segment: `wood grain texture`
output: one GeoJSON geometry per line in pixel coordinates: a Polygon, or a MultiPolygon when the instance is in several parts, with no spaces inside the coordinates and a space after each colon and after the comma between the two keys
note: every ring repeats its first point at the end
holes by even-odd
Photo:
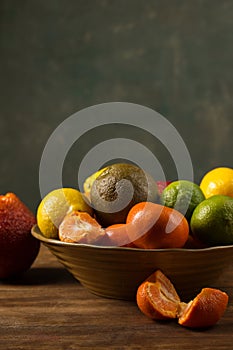
{"type": "Polygon", "coordinates": [[[196,349],[200,347],[204,350],[212,348],[217,349],[230,349],[232,345],[233,313],[232,297],[233,293],[233,270],[229,269],[219,283],[219,287],[230,294],[230,303],[224,316],[215,327],[202,331],[194,331],[183,328],[175,322],[155,322],[147,318],[140,312],[135,303],[131,302],[101,298],[90,293],[71,276],[57,261],[46,248],[42,247],[39,255],[33,267],[19,280],[9,283],[0,283],[0,349],[15,349],[19,350],[44,349],[138,349],[196,349]]]}

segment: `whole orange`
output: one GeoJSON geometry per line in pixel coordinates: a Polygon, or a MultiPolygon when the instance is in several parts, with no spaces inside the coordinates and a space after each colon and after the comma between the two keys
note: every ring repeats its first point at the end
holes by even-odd
{"type": "Polygon", "coordinates": [[[189,235],[189,226],[185,217],[178,211],[161,205],[149,202],[141,202],[132,207],[128,214],[126,224],[127,222],[127,231],[130,241],[138,248],[152,249],[173,248],[179,248],[183,247],[187,240],[189,235]]]}
{"type": "Polygon", "coordinates": [[[37,222],[33,214],[19,198],[14,193],[8,193],[5,195],[0,195],[0,278],[3,279],[11,277],[22,273],[30,268],[36,257],[39,251],[40,244],[31,234],[31,228],[37,222]]]}

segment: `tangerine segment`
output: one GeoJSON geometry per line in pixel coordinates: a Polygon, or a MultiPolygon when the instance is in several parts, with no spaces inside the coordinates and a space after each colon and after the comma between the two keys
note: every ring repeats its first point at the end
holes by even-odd
{"type": "Polygon", "coordinates": [[[165,319],[176,318],[180,303],[180,299],[176,292],[174,287],[170,281],[162,272],[158,270],[154,273],[145,281],[138,287],[136,298],[138,307],[144,314],[153,319],[161,320],[165,319]]]}
{"type": "Polygon", "coordinates": [[[98,222],[86,212],[75,211],[66,216],[59,227],[59,237],[61,241],[73,243],[96,244],[100,241],[105,234],[104,229],[100,226],[98,222]]]}
{"type": "Polygon", "coordinates": [[[201,328],[208,327],[212,326],[217,323],[224,313],[228,303],[228,295],[224,292],[217,289],[209,288],[203,288],[201,292],[191,301],[187,304],[181,303],[183,304],[181,308],[179,317],[177,322],[181,325],[192,328],[201,328]]]}
{"type": "Polygon", "coordinates": [[[183,247],[187,240],[189,235],[189,226],[185,217],[179,212],[173,209],[157,204],[149,202],[142,202],[137,204],[129,211],[126,222],[127,224],[128,235],[131,242],[133,242],[135,246],[139,248],[150,249],[173,248],[179,248],[183,247]]]}
{"type": "Polygon", "coordinates": [[[169,296],[167,296],[167,292],[163,285],[159,282],[152,283],[147,281],[140,285],[137,292],[137,304],[139,308],[144,314],[153,319],[160,320],[172,318],[177,318],[177,312],[179,303],[171,300],[169,296]]]}
{"type": "Polygon", "coordinates": [[[180,302],[180,298],[176,291],[175,287],[173,285],[169,279],[159,270],[157,270],[149,276],[146,280],[147,281],[153,283],[159,282],[163,288],[165,291],[166,289],[166,294],[169,299],[175,302],[180,302]]]}

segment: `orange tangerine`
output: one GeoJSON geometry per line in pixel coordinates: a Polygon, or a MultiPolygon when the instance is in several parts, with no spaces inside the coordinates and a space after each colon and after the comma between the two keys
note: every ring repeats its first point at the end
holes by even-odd
{"type": "Polygon", "coordinates": [[[179,317],[178,321],[180,325],[192,328],[201,328],[208,327],[212,326],[217,323],[222,316],[226,309],[228,302],[228,295],[224,292],[217,289],[209,288],[203,288],[199,294],[191,301],[187,304],[183,304],[181,313],[179,317]]]}
{"type": "Polygon", "coordinates": [[[106,236],[104,245],[130,247],[132,248],[136,246],[131,242],[130,241],[128,234],[127,225],[125,224],[113,224],[105,229],[106,236]]]}
{"type": "Polygon", "coordinates": [[[140,310],[147,316],[153,319],[160,320],[172,318],[176,318],[180,301],[180,299],[176,292],[174,287],[170,281],[162,272],[158,270],[139,286],[136,297],[137,304],[140,310]]]}
{"type": "Polygon", "coordinates": [[[212,288],[203,288],[199,294],[192,300],[188,304],[181,301],[171,281],[159,270],[157,270],[144,281],[138,288],[136,296],[137,305],[144,314],[149,317],[156,320],[162,320],[178,318],[178,323],[183,326],[191,328],[204,328],[212,326],[216,324],[225,312],[228,302],[228,295],[224,292],[220,290],[212,288]]]}
{"type": "Polygon", "coordinates": [[[142,202],[135,205],[129,212],[127,218],[127,230],[130,241],[138,248],[152,249],[161,248],[178,248],[183,247],[187,240],[189,235],[189,226],[185,217],[179,212],[173,209],[157,204],[149,202],[142,202]]]}

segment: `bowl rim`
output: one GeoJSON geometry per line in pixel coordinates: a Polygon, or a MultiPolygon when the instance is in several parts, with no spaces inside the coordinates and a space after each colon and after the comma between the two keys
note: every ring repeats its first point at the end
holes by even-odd
{"type": "Polygon", "coordinates": [[[176,251],[185,252],[195,252],[212,251],[222,249],[233,249],[233,245],[227,245],[215,246],[203,248],[166,248],[154,249],[132,248],[128,247],[108,246],[100,246],[91,244],[75,243],[64,242],[57,239],[46,238],[41,232],[37,224],[36,224],[32,227],[31,232],[32,236],[37,239],[43,243],[53,245],[64,247],[78,247],[76,248],[86,247],[103,250],[113,250],[128,251],[151,252],[172,252],[176,251]]]}

